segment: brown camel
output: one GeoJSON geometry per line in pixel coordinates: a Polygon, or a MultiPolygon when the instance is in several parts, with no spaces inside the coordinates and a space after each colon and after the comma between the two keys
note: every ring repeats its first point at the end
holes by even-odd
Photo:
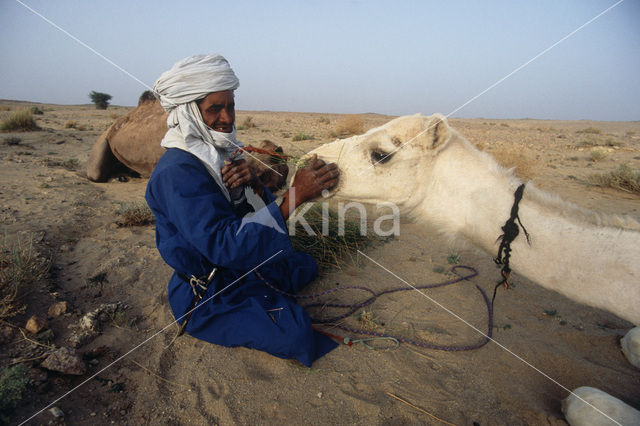
{"type": "MultiPolygon", "coordinates": [[[[165,150],[160,144],[167,130],[166,122],[167,114],[153,96],[148,96],[146,91],[141,96],[137,107],[124,116],[118,118],[96,141],[89,156],[87,164],[87,177],[91,180],[97,182],[105,182],[113,175],[128,171],[134,171],[144,177],[150,176],[160,157],[164,154],[165,150]]],[[[249,165],[254,172],[271,191],[276,191],[284,186],[288,173],[288,165],[278,158],[268,154],[252,153],[246,156],[249,165]]],[[[282,148],[267,140],[263,140],[258,147],[271,152],[282,153],[282,148]]]]}

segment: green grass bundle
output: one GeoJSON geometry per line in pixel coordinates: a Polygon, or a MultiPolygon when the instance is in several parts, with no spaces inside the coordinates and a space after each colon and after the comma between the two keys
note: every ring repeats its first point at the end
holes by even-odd
{"type": "Polygon", "coordinates": [[[322,271],[334,267],[341,267],[346,263],[346,259],[353,260],[359,249],[361,250],[379,239],[378,237],[370,235],[361,235],[360,228],[360,220],[344,219],[344,235],[339,235],[339,217],[335,210],[327,209],[328,213],[323,219],[322,205],[315,204],[302,216],[316,235],[310,235],[299,221],[296,225],[295,234],[290,237],[294,249],[310,254],[316,260],[322,271]],[[327,233],[323,235],[323,225],[325,218],[328,222],[327,233]]]}

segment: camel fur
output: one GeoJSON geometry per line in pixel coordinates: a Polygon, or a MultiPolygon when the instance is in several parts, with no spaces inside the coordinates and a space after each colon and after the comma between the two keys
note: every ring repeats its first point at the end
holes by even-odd
{"type": "MultiPolygon", "coordinates": [[[[341,172],[340,181],[332,193],[340,198],[366,203],[394,202],[401,213],[444,232],[470,241],[495,257],[498,251],[501,228],[510,216],[515,190],[521,183],[510,171],[503,168],[488,154],[480,151],[449,125],[445,117],[439,114],[424,116],[418,114],[395,119],[362,135],[323,145],[306,155],[316,154],[327,162],[336,162],[341,172]]],[[[530,244],[522,233],[512,242],[511,268],[530,279],[575,301],[609,311],[636,325],[640,324],[640,223],[630,218],[607,216],[581,209],[538,189],[531,183],[527,183],[519,209],[519,215],[531,238],[530,244]]],[[[635,366],[640,367],[640,336],[636,330],[626,336],[625,355],[635,366]]]]}
{"type": "MultiPolygon", "coordinates": [[[[166,119],[167,114],[156,99],[143,94],[137,107],[127,114],[117,119],[96,141],[89,156],[86,173],[89,179],[96,182],[106,182],[111,176],[126,171],[133,171],[144,177],[149,177],[158,161],[165,151],[160,144],[167,131],[166,119]]],[[[266,186],[272,191],[277,191],[285,185],[288,172],[288,166],[278,159],[267,154],[248,153],[246,157],[250,167],[266,186]]],[[[282,154],[282,148],[265,139],[257,147],[282,154]]]]}

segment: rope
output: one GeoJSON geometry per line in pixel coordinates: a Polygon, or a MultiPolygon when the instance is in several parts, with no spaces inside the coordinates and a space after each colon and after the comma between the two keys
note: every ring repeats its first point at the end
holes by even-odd
{"type": "Polygon", "coordinates": [[[521,184],[516,190],[514,194],[514,203],[511,209],[510,216],[502,228],[503,234],[497,238],[500,243],[497,257],[494,260],[495,263],[503,266],[501,270],[502,280],[495,286],[491,303],[493,304],[496,296],[497,288],[503,284],[507,289],[510,286],[509,279],[511,271],[510,264],[511,248],[511,244],[519,234],[519,227],[521,227],[526,237],[528,243],[530,243],[530,238],[528,233],[522,223],[519,217],[519,202],[522,200],[525,184],[521,184]]]}
{"type": "MultiPolygon", "coordinates": [[[[371,295],[359,303],[347,304],[314,302],[302,306],[303,308],[318,307],[326,307],[346,309],[345,313],[330,318],[311,318],[312,323],[319,324],[325,324],[334,323],[333,326],[350,333],[370,336],[370,338],[358,339],[343,338],[320,330],[316,330],[331,337],[341,339],[347,346],[359,342],[365,343],[370,340],[387,339],[395,342],[404,343],[428,349],[448,351],[466,351],[480,348],[491,340],[493,325],[493,312],[492,305],[483,289],[473,282],[476,290],[480,292],[486,305],[488,318],[487,332],[481,341],[467,345],[441,345],[418,340],[409,339],[386,333],[371,331],[347,326],[335,323],[340,320],[348,317],[357,311],[372,304],[381,296],[394,293],[415,290],[404,286],[391,288],[378,292],[363,286],[347,286],[325,290],[316,293],[300,295],[289,293],[277,288],[268,282],[259,272],[255,271],[256,275],[271,289],[286,296],[296,299],[311,300],[335,293],[348,290],[355,290],[362,291],[371,295]]],[[[451,272],[458,276],[456,278],[438,283],[416,286],[415,289],[431,289],[446,286],[469,280],[478,275],[477,269],[469,266],[457,265],[451,268],[451,272]],[[468,270],[466,275],[459,273],[461,269],[468,270]]]]}

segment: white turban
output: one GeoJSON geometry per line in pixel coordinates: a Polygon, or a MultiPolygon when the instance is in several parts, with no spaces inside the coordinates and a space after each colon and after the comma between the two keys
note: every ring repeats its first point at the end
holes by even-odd
{"type": "Polygon", "coordinates": [[[205,124],[196,101],[205,97],[210,93],[237,89],[239,85],[239,81],[225,58],[217,54],[211,55],[196,55],[180,60],[169,70],[161,74],[153,88],[164,109],[169,112],[167,123],[169,129],[161,144],[164,148],[178,148],[191,153],[202,161],[228,200],[234,202],[222,180],[221,169],[224,165],[224,161],[230,159],[236,149],[243,146],[236,138],[235,124],[232,133],[224,133],[215,131],[205,124]]]}
{"type": "Polygon", "coordinates": [[[154,86],[153,91],[159,97],[162,107],[170,113],[176,106],[194,101],[203,98],[209,93],[230,90],[236,90],[239,86],[239,81],[226,59],[217,53],[210,55],[197,55],[185,58],[179,61],[169,70],[161,74],[154,86]]]}

